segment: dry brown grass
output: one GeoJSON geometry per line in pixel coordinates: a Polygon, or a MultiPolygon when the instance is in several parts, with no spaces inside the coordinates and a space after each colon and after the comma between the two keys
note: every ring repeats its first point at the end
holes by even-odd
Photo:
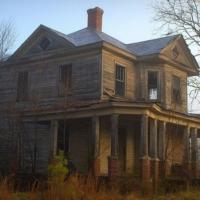
{"type": "Polygon", "coordinates": [[[200,200],[200,191],[194,189],[189,191],[181,192],[174,194],[159,196],[142,196],[140,193],[136,192],[121,193],[120,187],[116,186],[114,187],[110,187],[106,184],[101,184],[99,185],[97,181],[90,177],[84,178],[77,176],[72,176],[68,180],[64,182],[57,180],[50,180],[47,184],[41,183],[32,185],[32,189],[24,193],[17,192],[12,188],[14,188],[8,179],[5,179],[0,182],[0,200],[200,200]]]}

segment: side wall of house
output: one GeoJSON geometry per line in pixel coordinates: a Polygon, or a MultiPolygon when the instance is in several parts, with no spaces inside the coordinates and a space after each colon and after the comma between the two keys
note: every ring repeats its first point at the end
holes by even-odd
{"type": "MultiPolygon", "coordinates": [[[[33,151],[34,140],[33,142],[34,132],[30,125],[27,128],[27,134],[23,135],[29,137],[31,145],[26,146],[27,141],[23,140],[18,141],[20,136],[24,130],[20,126],[18,131],[13,131],[14,127],[9,120],[6,120],[5,115],[9,116],[15,114],[20,110],[28,109],[36,112],[37,108],[48,109],[56,109],[64,105],[66,102],[70,104],[81,101],[94,100],[98,100],[100,97],[100,68],[101,58],[100,54],[97,50],[96,52],[90,52],[73,56],[66,56],[62,58],[51,60],[43,60],[43,61],[20,65],[1,66],[0,69],[0,133],[0,158],[1,156],[0,166],[7,166],[14,162],[13,157],[14,157],[14,153],[19,146],[19,142],[21,142],[21,146],[24,146],[23,153],[26,159],[23,165],[29,172],[30,168],[30,158],[26,158],[32,156],[29,151],[33,151]],[[59,87],[59,65],[68,64],[72,63],[72,93],[66,97],[61,97],[58,95],[59,87]],[[17,97],[17,87],[18,73],[22,71],[28,71],[28,89],[29,97],[27,101],[19,102],[16,101],[17,97]],[[4,115],[3,115],[3,110],[7,110],[4,115]]],[[[40,162],[42,166],[38,166],[38,171],[42,171],[48,160],[50,151],[49,145],[44,142],[49,140],[49,129],[40,124],[37,131],[38,135],[37,140],[37,145],[40,150],[38,153],[38,162],[40,162]]],[[[14,121],[18,120],[17,118],[10,121],[14,121]]]]}
{"type": "Polygon", "coordinates": [[[137,80],[138,83],[137,88],[137,99],[140,101],[151,101],[149,100],[148,91],[148,72],[149,72],[153,71],[158,72],[158,91],[159,89],[158,98],[158,104],[159,102],[162,106],[165,98],[164,87],[164,70],[162,65],[145,63],[140,63],[138,64],[137,65],[137,75],[138,73],[137,80]]]}
{"type": "Polygon", "coordinates": [[[167,94],[166,96],[165,107],[168,109],[174,110],[180,112],[187,113],[187,76],[186,72],[180,70],[168,65],[165,65],[165,86],[165,94],[167,94]],[[180,92],[181,98],[180,102],[177,103],[173,102],[172,97],[172,92],[173,76],[176,76],[180,78],[180,87],[181,85],[180,92]]]}
{"type": "Polygon", "coordinates": [[[137,99],[141,101],[150,101],[148,98],[148,72],[150,71],[154,71],[158,72],[159,77],[158,81],[159,91],[158,98],[158,103],[165,108],[179,112],[186,113],[187,111],[187,76],[186,72],[183,71],[175,68],[175,67],[165,64],[154,64],[156,65],[151,64],[151,65],[143,63],[141,63],[137,65],[137,67],[138,75],[136,81],[137,79],[138,84],[136,90],[137,99]],[[172,101],[172,92],[173,76],[176,76],[180,78],[180,85],[181,101],[176,103],[172,101]]]}
{"type": "Polygon", "coordinates": [[[90,171],[91,166],[90,164],[92,160],[91,143],[91,119],[89,118],[85,119],[77,119],[70,122],[69,129],[69,156],[69,160],[74,166],[78,172],[84,173],[88,172],[89,169],[90,171]]]}
{"type": "Polygon", "coordinates": [[[92,52],[78,55],[74,56],[66,56],[62,58],[50,60],[45,60],[37,62],[33,62],[25,64],[8,66],[2,66],[0,69],[0,108],[6,108],[13,110],[13,108],[20,109],[30,109],[34,107],[39,107],[48,108],[54,106],[59,106],[66,102],[72,102],[83,100],[92,100],[100,98],[100,84],[101,86],[100,77],[100,62],[101,58],[100,53],[96,51],[97,52],[92,52]],[[65,97],[59,96],[59,66],[66,64],[72,64],[72,89],[69,95],[65,97]],[[16,102],[17,96],[17,87],[18,73],[24,71],[28,71],[28,100],[21,102],[16,102]]]}
{"type": "Polygon", "coordinates": [[[42,121],[44,122],[40,122],[24,123],[24,124],[21,128],[21,134],[20,157],[21,171],[25,173],[29,173],[33,172],[38,173],[47,173],[47,169],[51,155],[51,137],[50,122],[48,121],[42,121]]]}
{"type": "Polygon", "coordinates": [[[168,175],[172,173],[173,168],[177,166],[181,166],[183,163],[184,149],[183,132],[183,128],[177,125],[168,124],[167,126],[166,139],[166,162],[167,160],[166,167],[166,172],[168,175]]]}
{"type": "Polygon", "coordinates": [[[50,138],[51,140],[50,131],[50,122],[40,122],[24,123],[18,118],[12,118],[7,116],[6,119],[4,115],[4,119],[1,119],[0,136],[0,158],[1,156],[0,163],[0,171],[3,173],[9,173],[18,172],[31,173],[46,173],[47,168],[50,157],[50,153],[51,143],[50,138]]]}
{"type": "Polygon", "coordinates": [[[116,55],[108,51],[104,50],[103,49],[102,56],[102,98],[109,98],[109,96],[114,96],[115,94],[115,69],[116,63],[125,67],[125,74],[126,78],[125,87],[125,98],[128,99],[135,100],[136,84],[136,71],[135,66],[132,61],[122,57],[123,56],[116,55]]]}

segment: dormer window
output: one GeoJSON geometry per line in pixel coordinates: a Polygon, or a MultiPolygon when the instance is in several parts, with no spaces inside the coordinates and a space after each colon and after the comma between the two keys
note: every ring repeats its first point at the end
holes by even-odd
{"type": "Polygon", "coordinates": [[[46,49],[48,48],[50,44],[50,40],[49,39],[45,37],[45,38],[42,39],[40,43],[40,47],[44,50],[48,50],[46,49]]]}
{"type": "Polygon", "coordinates": [[[156,71],[148,71],[148,96],[149,100],[157,100],[158,98],[158,72],[156,71]]]}

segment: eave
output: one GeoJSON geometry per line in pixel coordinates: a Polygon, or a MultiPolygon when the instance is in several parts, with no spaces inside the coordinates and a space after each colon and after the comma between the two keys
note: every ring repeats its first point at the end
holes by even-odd
{"type": "Polygon", "coordinates": [[[79,104],[72,106],[71,104],[69,107],[61,108],[60,109],[56,108],[49,110],[42,110],[44,111],[36,110],[32,110],[34,111],[28,110],[21,113],[25,120],[30,121],[34,120],[36,117],[38,121],[39,120],[64,119],[62,118],[68,119],[72,119],[89,117],[96,116],[102,116],[114,114],[129,115],[141,115],[145,114],[152,118],[174,124],[193,127],[200,128],[200,118],[198,117],[192,116],[188,114],[181,113],[170,110],[165,109],[154,103],[136,102],[131,102],[103,101],[98,101],[96,102],[83,104],[79,104]]]}
{"type": "Polygon", "coordinates": [[[175,61],[171,59],[164,55],[160,54],[152,54],[150,55],[137,57],[137,62],[148,62],[153,63],[153,62],[168,64],[181,70],[185,71],[190,76],[198,76],[199,74],[199,72],[197,68],[196,68],[193,70],[187,66],[181,63],[175,61]]]}

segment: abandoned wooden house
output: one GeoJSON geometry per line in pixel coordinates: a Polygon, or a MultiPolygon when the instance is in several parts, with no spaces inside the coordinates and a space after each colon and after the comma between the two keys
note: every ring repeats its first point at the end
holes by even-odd
{"type": "Polygon", "coordinates": [[[82,30],[66,35],[43,25],[39,26],[27,40],[18,48],[14,54],[1,64],[0,69],[0,165],[2,174],[6,170],[18,170],[24,173],[45,173],[52,156],[57,154],[59,150],[63,150],[67,158],[75,167],[77,172],[85,174],[91,171],[97,176],[106,176],[111,177],[131,175],[141,177],[142,181],[158,180],[163,176],[167,176],[181,171],[195,178],[199,175],[197,161],[197,139],[200,132],[200,117],[188,114],[187,107],[187,77],[198,75],[199,68],[184,39],[180,34],[136,43],[126,44],[102,32],[102,22],[103,10],[97,7],[88,10],[88,26],[82,30]]]}

